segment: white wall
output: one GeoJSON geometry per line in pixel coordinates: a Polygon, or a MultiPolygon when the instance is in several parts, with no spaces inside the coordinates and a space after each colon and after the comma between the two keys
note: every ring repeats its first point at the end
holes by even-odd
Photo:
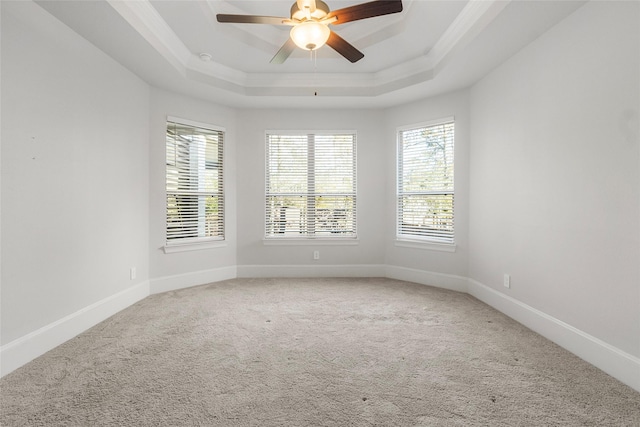
{"type": "Polygon", "coordinates": [[[150,170],[149,199],[150,275],[154,292],[190,285],[206,283],[216,279],[227,278],[226,274],[235,272],[236,259],[236,185],[235,181],[236,147],[236,113],[233,109],[153,88],[151,92],[150,103],[150,148],[149,152],[150,170]],[[174,253],[165,253],[163,249],[165,242],[166,207],[165,189],[166,122],[168,116],[214,125],[225,129],[224,156],[225,226],[225,247],[174,253]],[[219,276],[223,270],[225,275],[219,276]]]}
{"type": "MultiPolygon", "coordinates": [[[[238,231],[238,263],[241,274],[253,274],[259,270],[251,270],[250,266],[305,265],[317,266],[330,265],[378,265],[384,262],[383,233],[385,211],[380,207],[385,201],[384,190],[386,186],[386,163],[384,157],[384,147],[387,142],[384,138],[381,112],[374,110],[276,110],[242,110],[238,117],[238,223],[242,225],[238,231]],[[264,235],[265,157],[265,130],[349,130],[357,132],[357,183],[358,187],[357,210],[358,245],[265,246],[263,242],[264,235]],[[314,261],[312,255],[314,250],[320,250],[320,260],[314,261]]],[[[283,274],[283,270],[279,270],[273,274],[283,274]]],[[[312,274],[312,270],[306,270],[306,274],[312,274]]]]}
{"type": "Polygon", "coordinates": [[[148,86],[128,71],[31,2],[2,2],[2,190],[2,277],[1,287],[2,345],[11,342],[100,301],[132,288],[148,280],[148,86]],[[137,267],[137,279],[130,280],[130,267],[137,267]]]}
{"type": "Polygon", "coordinates": [[[385,234],[386,264],[388,265],[459,276],[463,278],[467,276],[468,244],[468,208],[469,186],[468,178],[469,162],[469,132],[470,124],[468,91],[464,90],[385,110],[384,156],[385,160],[387,203],[385,207],[386,219],[384,226],[385,234]],[[454,150],[455,160],[454,183],[455,189],[454,212],[454,228],[456,248],[455,252],[451,252],[395,246],[397,150],[396,145],[398,127],[422,123],[454,116],[455,122],[455,135],[454,150]]]}
{"type": "Polygon", "coordinates": [[[636,357],[640,356],[640,186],[638,110],[640,104],[639,29],[640,16],[638,2],[590,2],[491,73],[471,89],[471,163],[469,276],[474,280],[524,303],[636,357]],[[511,273],[512,289],[502,287],[503,273],[511,273]]]}

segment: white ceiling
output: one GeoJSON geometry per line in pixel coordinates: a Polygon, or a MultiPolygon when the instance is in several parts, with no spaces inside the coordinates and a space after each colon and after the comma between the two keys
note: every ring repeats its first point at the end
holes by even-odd
{"type": "MultiPolygon", "coordinates": [[[[315,59],[306,51],[297,49],[284,64],[269,64],[270,60],[287,39],[290,27],[255,24],[220,24],[214,16],[218,13],[245,14],[288,17],[293,0],[192,1],[142,0],[43,1],[39,4],[82,36],[146,81],[155,86],[235,107],[356,108],[373,108],[391,106],[469,86],[579,7],[584,1],[403,0],[403,12],[332,26],[333,30],[365,54],[362,60],[352,64],[327,46],[318,50],[315,59]],[[213,59],[205,63],[199,57],[200,53],[209,53],[213,59]]],[[[325,0],[332,10],[364,2],[356,0],[325,0]]]]}

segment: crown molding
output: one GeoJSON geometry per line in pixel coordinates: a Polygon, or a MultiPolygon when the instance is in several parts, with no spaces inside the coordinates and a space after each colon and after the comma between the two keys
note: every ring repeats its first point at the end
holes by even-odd
{"type": "Polygon", "coordinates": [[[455,52],[465,46],[472,40],[491,22],[498,16],[512,0],[487,1],[483,0],[471,0],[467,4],[441,37],[434,47],[424,54],[432,67],[436,68],[455,52]]]}
{"type": "Polygon", "coordinates": [[[136,1],[129,1],[107,0],[108,3],[157,51],[173,66],[182,74],[185,75],[185,69],[191,53],[151,4],[148,0],[136,1]]]}
{"type": "MultiPolygon", "coordinates": [[[[448,60],[473,39],[504,10],[511,0],[470,0],[435,45],[421,56],[373,73],[324,73],[317,75],[310,73],[249,73],[223,65],[215,60],[204,62],[199,59],[196,53],[189,50],[154,8],[148,0],[129,2],[107,0],[110,5],[160,54],[187,79],[245,96],[287,96],[309,95],[310,90],[322,90],[323,96],[377,96],[415,85],[433,79],[448,60]]],[[[370,44],[401,31],[403,27],[403,16],[399,16],[376,32],[360,37],[370,44]]],[[[225,8],[238,9],[224,1],[225,8]]],[[[209,4],[210,13],[216,13],[209,4]]],[[[263,47],[271,45],[262,41],[263,47]]]]}

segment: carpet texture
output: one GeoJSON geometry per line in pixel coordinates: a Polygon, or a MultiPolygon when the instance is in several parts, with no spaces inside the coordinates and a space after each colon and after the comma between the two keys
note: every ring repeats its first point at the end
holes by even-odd
{"type": "Polygon", "coordinates": [[[0,380],[1,426],[470,426],[640,426],[640,394],[528,329],[468,295],[390,279],[238,279],[150,296],[0,380]]]}

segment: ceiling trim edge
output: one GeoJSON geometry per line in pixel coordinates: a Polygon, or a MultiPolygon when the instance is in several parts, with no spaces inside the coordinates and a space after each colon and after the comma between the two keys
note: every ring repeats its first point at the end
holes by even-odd
{"type": "Polygon", "coordinates": [[[470,0],[434,46],[422,56],[374,73],[331,73],[310,79],[308,73],[248,73],[228,67],[214,61],[204,62],[200,60],[197,54],[190,51],[162,18],[148,0],[125,2],[114,0],[106,1],[159,53],[185,78],[235,93],[252,96],[291,95],[308,95],[311,89],[322,89],[324,96],[377,96],[427,81],[433,79],[449,59],[478,35],[489,23],[495,19],[511,0],[470,0]]]}

